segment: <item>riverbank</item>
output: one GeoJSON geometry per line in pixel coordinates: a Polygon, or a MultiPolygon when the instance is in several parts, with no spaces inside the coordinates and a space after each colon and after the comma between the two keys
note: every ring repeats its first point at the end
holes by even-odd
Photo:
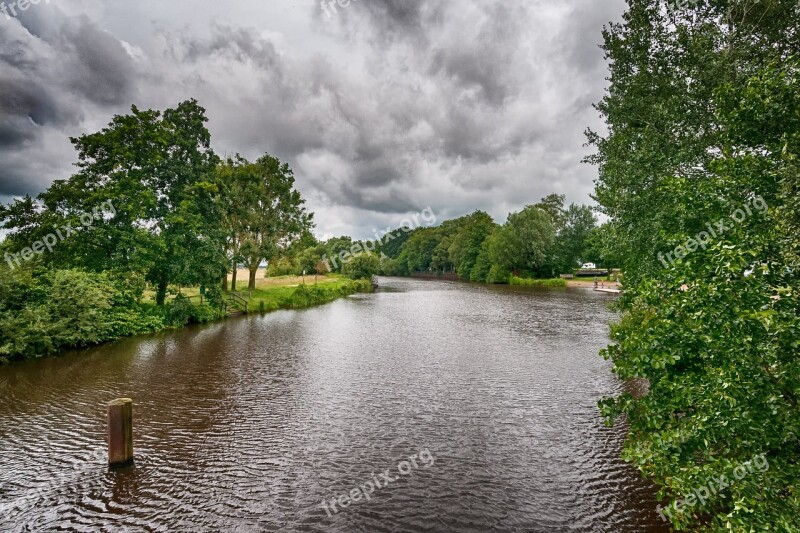
{"type": "MultiPolygon", "coordinates": [[[[252,291],[247,288],[247,270],[241,269],[237,274],[237,290],[223,293],[223,297],[227,299],[231,294],[247,301],[247,309],[240,309],[245,312],[270,312],[282,309],[298,309],[323,304],[348,295],[358,293],[372,292],[372,284],[370,280],[353,280],[337,274],[297,276],[263,277],[263,270],[256,280],[256,288],[252,291]]],[[[181,289],[182,294],[197,303],[200,298],[200,288],[181,289]]],[[[230,287],[231,275],[228,279],[230,287]]]]}
{"type": "Polygon", "coordinates": [[[567,287],[566,280],[560,278],[550,279],[542,279],[520,278],[512,275],[509,279],[509,285],[516,286],[524,286],[546,288],[562,288],[567,287]]]}
{"type": "MultiPolygon", "coordinates": [[[[558,288],[562,287],[579,288],[594,288],[595,284],[593,279],[564,279],[560,278],[548,279],[536,279],[520,278],[512,276],[509,279],[508,285],[558,288]]],[[[468,283],[472,283],[468,280],[462,279],[455,274],[442,274],[414,273],[407,277],[422,279],[433,279],[453,281],[462,281],[468,283]]],[[[612,281],[606,281],[598,279],[597,287],[601,288],[621,290],[623,285],[620,282],[612,281]]]]}
{"type": "Polygon", "coordinates": [[[357,293],[368,293],[373,291],[371,279],[353,280],[337,275],[296,277],[290,276],[258,279],[256,283],[256,289],[252,291],[248,290],[232,292],[247,300],[247,308],[243,310],[248,313],[257,312],[270,312],[282,309],[300,309],[324,304],[357,293]]]}
{"type": "Polygon", "coordinates": [[[163,306],[156,305],[153,291],[145,292],[141,300],[135,299],[123,284],[115,283],[105,276],[76,271],[64,271],[52,276],[41,276],[28,281],[26,285],[4,282],[17,287],[17,291],[39,295],[36,306],[29,304],[4,316],[0,324],[0,365],[16,361],[57,355],[70,350],[89,348],[124,338],[179,329],[191,324],[202,324],[224,320],[235,314],[250,313],[265,313],[283,309],[301,309],[324,304],[355,293],[373,292],[371,280],[353,280],[337,275],[313,277],[299,278],[294,277],[258,279],[255,291],[222,292],[223,308],[210,304],[207,296],[201,295],[200,288],[171,288],[172,293],[163,306]]]}
{"type": "MultiPolygon", "coordinates": [[[[570,280],[566,280],[566,287],[591,288],[595,288],[595,282],[589,279],[587,280],[574,279],[570,280]]],[[[598,288],[615,289],[622,289],[622,284],[618,282],[604,281],[598,280],[597,285],[598,288]]]]}

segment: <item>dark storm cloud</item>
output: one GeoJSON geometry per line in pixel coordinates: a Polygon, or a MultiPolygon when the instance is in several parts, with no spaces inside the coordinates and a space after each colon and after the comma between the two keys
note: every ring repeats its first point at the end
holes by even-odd
{"type": "Polygon", "coordinates": [[[445,2],[441,0],[380,0],[378,1],[364,1],[360,7],[369,15],[371,26],[373,30],[373,39],[387,43],[394,39],[405,39],[412,38],[420,45],[424,45],[429,42],[430,30],[443,24],[444,20],[445,2]]]}
{"type": "Polygon", "coordinates": [[[99,29],[86,16],[68,18],[56,10],[33,9],[45,6],[33,6],[18,18],[0,23],[0,151],[0,195],[35,194],[42,191],[52,180],[65,177],[73,158],[68,137],[77,133],[87,114],[130,106],[136,80],[136,69],[119,40],[99,29]]]}
{"type": "Polygon", "coordinates": [[[320,233],[368,235],[371,228],[398,224],[406,215],[430,206],[443,218],[480,208],[499,218],[551,192],[566,193],[571,201],[588,202],[595,170],[581,165],[584,128],[600,126],[590,104],[602,97],[604,70],[603,53],[597,48],[603,23],[620,18],[623,0],[571,0],[564,2],[464,0],[361,0],[327,18],[318,5],[238,0],[224,4],[203,0],[120,2],[116,0],[61,0],[58,7],[40,5],[10,23],[0,22],[0,195],[36,193],[54,179],[68,176],[75,157],[66,137],[102,128],[114,113],[125,113],[131,105],[163,109],[194,97],[207,109],[215,149],[223,155],[239,152],[251,159],[268,152],[288,161],[295,169],[299,187],[316,213],[320,233]]]}
{"type": "Polygon", "coordinates": [[[86,17],[81,17],[76,20],[70,20],[58,35],[54,45],[58,47],[60,56],[70,59],[61,65],[61,75],[66,78],[68,87],[78,97],[100,105],[130,105],[134,90],[136,71],[135,66],[119,40],[95,27],[86,17]]]}

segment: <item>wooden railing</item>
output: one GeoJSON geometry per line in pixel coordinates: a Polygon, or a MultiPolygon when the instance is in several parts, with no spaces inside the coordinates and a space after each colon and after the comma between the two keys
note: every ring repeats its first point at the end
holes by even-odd
{"type": "Polygon", "coordinates": [[[245,298],[237,294],[233,293],[226,293],[227,303],[236,308],[246,313],[248,312],[249,308],[249,301],[245,298]]]}

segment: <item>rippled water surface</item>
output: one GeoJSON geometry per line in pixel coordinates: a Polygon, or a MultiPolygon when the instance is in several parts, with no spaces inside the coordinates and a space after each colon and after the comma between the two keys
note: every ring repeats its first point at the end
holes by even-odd
{"type": "Polygon", "coordinates": [[[655,509],[654,489],[618,459],[622,430],[602,428],[596,400],[622,388],[597,353],[607,340],[607,297],[587,290],[540,290],[488,287],[433,281],[383,279],[380,293],[354,296],[317,309],[249,317],[152,337],[128,339],[88,351],[0,368],[0,531],[138,531],[587,531],[664,531],[655,509]],[[134,398],[136,464],[132,468],[110,472],[104,464],[105,403],[121,396],[134,398]],[[387,470],[395,480],[335,514],[321,505],[375,479],[387,470]],[[426,449],[434,459],[429,467],[417,459],[404,477],[397,473],[401,462],[426,449]]]}

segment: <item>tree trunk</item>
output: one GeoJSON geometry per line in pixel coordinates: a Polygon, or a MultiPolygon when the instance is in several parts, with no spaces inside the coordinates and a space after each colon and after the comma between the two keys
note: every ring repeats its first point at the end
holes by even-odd
{"type": "Polygon", "coordinates": [[[221,283],[221,287],[224,293],[228,291],[228,276],[227,271],[223,277],[222,276],[221,283]]]}
{"type": "Polygon", "coordinates": [[[231,291],[234,292],[236,291],[236,287],[238,270],[236,262],[234,260],[233,265],[232,271],[231,286],[231,291]]]}
{"type": "Polygon", "coordinates": [[[166,278],[159,281],[156,292],[156,304],[159,306],[163,306],[165,302],[166,293],[168,284],[166,278]]]}
{"type": "Polygon", "coordinates": [[[258,265],[255,266],[255,268],[251,265],[250,267],[249,284],[248,286],[249,290],[255,290],[256,286],[256,277],[258,270],[258,265]]]}

